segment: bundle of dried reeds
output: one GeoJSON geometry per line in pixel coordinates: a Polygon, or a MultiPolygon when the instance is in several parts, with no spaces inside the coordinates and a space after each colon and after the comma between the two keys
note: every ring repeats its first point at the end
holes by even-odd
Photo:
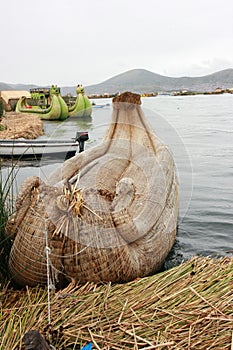
{"type": "Polygon", "coordinates": [[[8,112],[2,119],[1,123],[5,129],[0,132],[0,138],[3,139],[19,139],[17,138],[34,139],[39,136],[43,135],[43,123],[39,116],[23,113],[8,112]]]}
{"type": "Polygon", "coordinates": [[[69,285],[66,289],[54,293],[51,297],[51,324],[47,325],[48,319],[47,291],[37,287],[23,291],[16,291],[5,287],[0,291],[1,307],[0,333],[2,349],[21,349],[23,335],[31,329],[38,329],[51,343],[57,349],[77,349],[88,342],[92,342],[95,349],[144,349],[183,350],[194,349],[229,350],[233,348],[232,332],[233,328],[233,311],[232,307],[233,295],[233,259],[228,257],[219,259],[201,258],[196,257],[172,269],[153,276],[135,280],[126,284],[107,284],[98,286],[92,283],[88,283],[82,286],[69,285]]]}
{"type": "Polygon", "coordinates": [[[18,200],[22,205],[17,205],[13,218],[10,218],[7,230],[15,238],[9,260],[9,267],[12,275],[19,284],[34,286],[38,283],[47,284],[45,247],[49,248],[50,256],[50,267],[54,274],[83,283],[104,281],[121,282],[148,275],[160,269],[175,240],[177,225],[179,195],[175,167],[171,152],[152,131],[140,106],[140,95],[127,92],[115,98],[113,104],[112,119],[103,141],[99,146],[89,149],[66,161],[51,175],[46,183],[34,178],[26,180],[20,192],[18,200]]]}

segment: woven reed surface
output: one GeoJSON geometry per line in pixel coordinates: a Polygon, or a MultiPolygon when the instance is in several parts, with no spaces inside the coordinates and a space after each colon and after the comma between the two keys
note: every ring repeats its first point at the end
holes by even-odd
{"type": "Polygon", "coordinates": [[[233,345],[232,333],[233,329],[233,311],[232,307],[233,297],[233,258],[213,259],[196,257],[191,260],[180,265],[170,270],[153,276],[135,280],[125,284],[107,284],[98,286],[92,283],[75,287],[71,285],[65,289],[51,295],[51,326],[48,328],[47,299],[47,291],[37,287],[21,291],[2,288],[0,292],[1,306],[0,336],[3,349],[21,349],[23,335],[31,329],[37,329],[46,336],[57,350],[78,348],[92,341],[94,349],[108,350],[113,349],[126,349],[201,350],[230,350],[233,345]]]}
{"type": "MultiPolygon", "coordinates": [[[[68,278],[72,278],[83,283],[87,281],[110,281],[114,282],[127,281],[147,275],[159,269],[175,240],[178,211],[178,188],[173,159],[167,147],[152,133],[140,106],[136,94],[136,103],[113,102],[112,121],[100,146],[88,150],[65,162],[61,168],[50,176],[49,182],[45,184],[34,178],[26,180],[18,197],[18,209],[7,225],[9,233],[15,237],[9,263],[10,271],[18,283],[33,285],[46,283],[45,232],[48,234],[51,269],[55,279],[59,273],[68,278]]],[[[130,101],[134,98],[134,94],[129,94],[126,100],[130,97],[130,101]]]]}

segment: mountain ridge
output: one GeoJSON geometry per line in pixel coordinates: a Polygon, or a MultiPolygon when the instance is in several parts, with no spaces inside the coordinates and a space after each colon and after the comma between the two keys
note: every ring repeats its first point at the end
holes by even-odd
{"type": "Polygon", "coordinates": [[[212,91],[219,87],[224,89],[233,87],[233,69],[229,68],[229,69],[222,70],[214,73],[198,77],[168,77],[142,69],[135,69],[122,73],[99,84],[88,86],[86,88],[87,93],[103,93],[107,92],[111,93],[128,90],[139,93],[156,91],[160,92],[165,91],[183,90],[198,91],[212,91]]]}
{"type": "MultiPolygon", "coordinates": [[[[195,77],[184,76],[182,77],[169,77],[158,74],[145,69],[133,69],[114,76],[100,83],[86,86],[85,90],[88,95],[93,94],[102,94],[107,93],[112,94],[125,91],[129,91],[137,93],[154,92],[167,92],[184,90],[195,91],[212,91],[219,87],[223,89],[233,88],[233,68],[228,68],[211,74],[195,77]]],[[[17,84],[1,83],[0,81],[0,90],[29,90],[38,86],[34,84],[17,84]]],[[[76,86],[65,86],[60,88],[63,96],[69,93],[76,96],[76,86]]]]}

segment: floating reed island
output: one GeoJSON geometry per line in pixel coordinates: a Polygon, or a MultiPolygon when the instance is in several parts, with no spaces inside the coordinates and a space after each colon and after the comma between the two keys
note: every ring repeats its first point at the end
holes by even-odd
{"type": "Polygon", "coordinates": [[[9,259],[9,269],[12,276],[19,285],[47,285],[48,266],[52,285],[56,285],[61,279],[74,280],[78,283],[95,282],[125,282],[152,274],[160,269],[175,241],[178,212],[178,186],[173,158],[168,147],[152,132],[141,109],[140,95],[126,92],[113,99],[112,119],[102,143],[98,146],[81,153],[67,161],[51,175],[46,183],[37,177],[27,179],[20,190],[16,203],[16,211],[9,220],[6,228],[8,234],[14,240],[9,259]]]}
{"type": "Polygon", "coordinates": [[[50,325],[48,325],[48,300],[47,289],[36,287],[18,291],[3,286],[0,291],[1,309],[0,334],[2,349],[23,349],[22,342],[24,336],[29,330],[37,329],[58,350],[73,350],[92,342],[94,349],[108,350],[112,349],[125,350],[131,349],[180,350],[231,350],[233,346],[233,311],[232,307],[233,297],[233,259],[228,257],[217,259],[195,257],[189,261],[182,264],[170,270],[123,284],[112,284],[96,285],[90,282],[80,286],[70,284],[67,288],[57,292],[53,291],[50,296],[50,325]]]}
{"type": "Polygon", "coordinates": [[[31,139],[35,139],[40,136],[44,134],[43,123],[41,119],[36,115],[29,115],[25,113],[8,112],[2,119],[0,123],[0,139],[16,139],[20,138],[31,139]]]}

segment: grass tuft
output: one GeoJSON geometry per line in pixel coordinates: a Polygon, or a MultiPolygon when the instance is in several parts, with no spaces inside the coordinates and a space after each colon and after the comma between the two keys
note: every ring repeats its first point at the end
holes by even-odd
{"type": "Polygon", "coordinates": [[[18,170],[17,166],[12,163],[10,167],[4,167],[0,158],[0,281],[8,277],[7,265],[8,259],[10,252],[11,246],[11,242],[10,238],[6,236],[5,231],[5,226],[7,222],[9,216],[13,212],[14,200],[14,189],[16,185],[16,177],[18,170]]]}

